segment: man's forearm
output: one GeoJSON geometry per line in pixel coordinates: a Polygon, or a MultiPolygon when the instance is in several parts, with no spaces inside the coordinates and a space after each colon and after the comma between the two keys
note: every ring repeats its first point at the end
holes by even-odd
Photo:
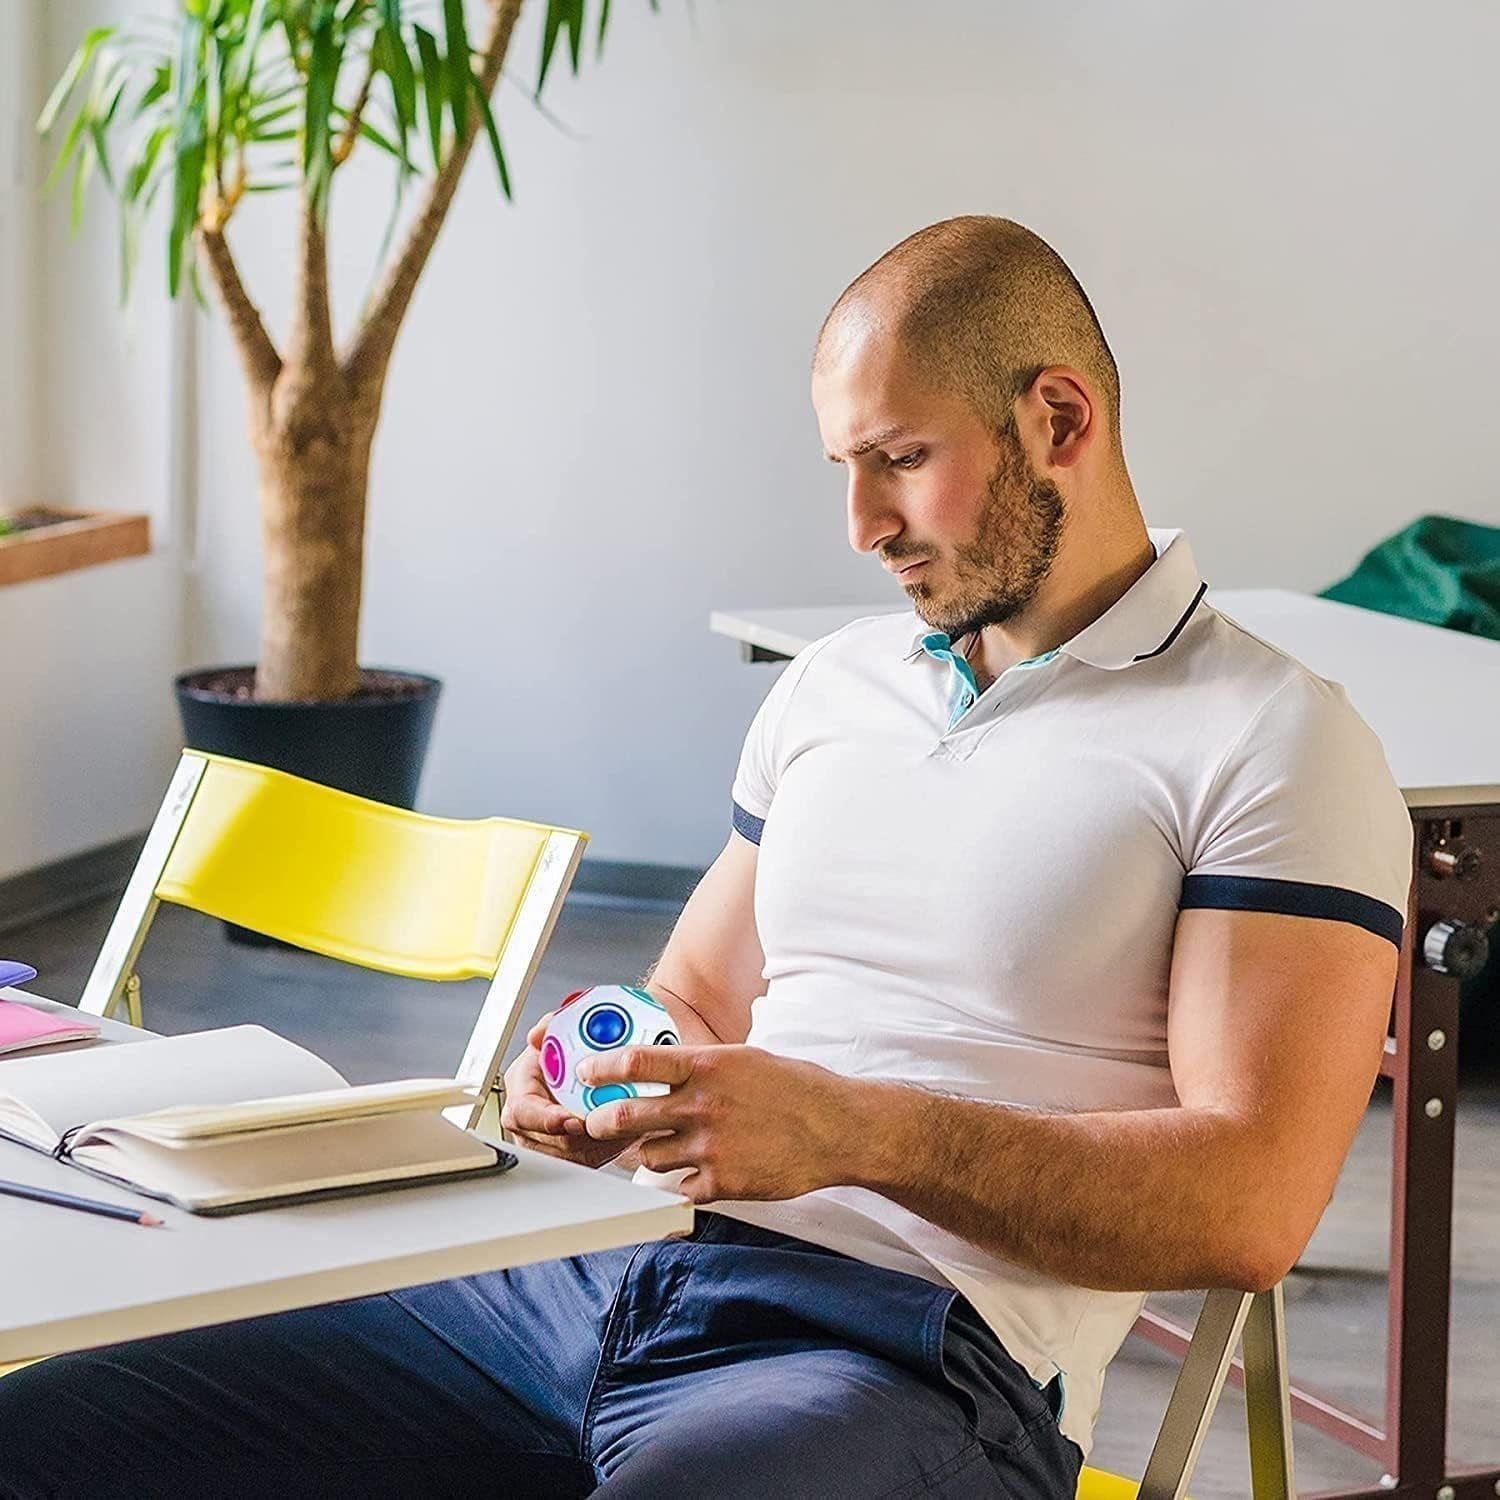
{"type": "Polygon", "coordinates": [[[1111,1113],[1053,1114],[938,1095],[902,1085],[848,1079],[853,1161],[838,1180],[870,1189],[990,1252],[1064,1280],[1100,1289],[1143,1290],[1229,1285],[1254,1288],[1278,1279],[1299,1249],[1296,1228],[1280,1224],[1251,1132],[1244,1122],[1210,1111],[1179,1108],[1111,1113]]]}

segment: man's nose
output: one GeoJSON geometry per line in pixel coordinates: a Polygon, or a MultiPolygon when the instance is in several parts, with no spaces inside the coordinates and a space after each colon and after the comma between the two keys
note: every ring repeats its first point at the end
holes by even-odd
{"type": "Polygon", "coordinates": [[[850,468],[847,496],[847,515],[849,543],[854,550],[861,553],[873,551],[901,532],[902,522],[883,493],[883,486],[874,478],[850,468]]]}

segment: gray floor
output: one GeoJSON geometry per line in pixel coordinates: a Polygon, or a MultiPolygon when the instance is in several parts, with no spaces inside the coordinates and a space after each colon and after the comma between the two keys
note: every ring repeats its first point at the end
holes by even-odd
{"type": "MultiPolygon", "coordinates": [[[[165,907],[152,933],[141,966],[150,1026],[170,1033],[254,1018],[315,1049],[354,1081],[450,1070],[482,993],[479,982],[426,986],[366,973],[289,950],[236,948],[224,942],[217,922],[165,907]]],[[[1287,1288],[1289,1333],[1295,1377],[1334,1398],[1376,1412],[1382,1409],[1390,1112],[1383,1094],[1370,1109],[1325,1219],[1287,1288]]],[[[1492,1072],[1465,1074],[1458,1124],[1450,1450],[1456,1460],[1476,1465],[1500,1462],[1500,1083],[1492,1072]]],[[[532,994],[532,1018],[574,987],[638,978],[666,941],[674,912],[596,904],[575,898],[566,908],[532,994]]],[[[1093,1462],[1139,1476],[1170,1387],[1174,1366],[1167,1357],[1132,1337],[1111,1369],[1093,1462]]],[[[0,950],[36,965],[41,975],[34,988],[57,999],[76,1000],[107,925],[113,903],[102,903],[0,938],[0,950]]],[[[1228,1391],[1202,1455],[1192,1491],[1198,1500],[1245,1496],[1250,1492],[1241,1407],[1236,1393],[1228,1391]]],[[[1378,1467],[1303,1426],[1296,1432],[1300,1489],[1307,1491],[1370,1483],[1379,1479],[1378,1467]]],[[[1191,1316],[1194,1298],[1160,1298],[1163,1307],[1191,1316]]]]}

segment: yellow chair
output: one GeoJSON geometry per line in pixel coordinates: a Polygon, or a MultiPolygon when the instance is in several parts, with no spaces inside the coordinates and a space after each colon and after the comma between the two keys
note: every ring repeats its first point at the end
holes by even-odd
{"type": "Polygon", "coordinates": [[[136,961],[160,902],[173,902],[338,960],[406,977],[439,980],[485,977],[492,981],[454,1076],[477,1091],[476,1104],[448,1113],[467,1128],[497,1117],[500,1066],[588,836],[580,832],[508,819],[452,820],[394,808],[258,765],[188,749],[183,753],[80,1000],[81,1011],[104,1016],[123,1001],[133,1025],[142,1022],[136,961]]]}
{"type": "MultiPolygon", "coordinates": [[[[446,1112],[455,1123],[499,1135],[500,1066],[588,836],[576,831],[502,818],[465,821],[417,815],[260,766],[192,750],[183,753],[80,1000],[80,1010],[103,1017],[123,1001],[132,1025],[142,1025],[141,988],[134,966],[160,902],[182,905],[336,959],[406,977],[441,980],[488,977],[490,986],[454,1076],[477,1091],[476,1103],[446,1112]]],[[[32,1361],[0,1366],[1,1377],[32,1361]]]]}
{"type": "Polygon", "coordinates": [[[1223,1289],[1208,1292],[1180,1369],[1143,1478],[1140,1484],[1085,1466],[1079,1481],[1076,1500],[1182,1500],[1238,1345],[1243,1339],[1243,1367],[1253,1500],[1296,1500],[1283,1288],[1280,1284],[1259,1294],[1223,1289]]]}

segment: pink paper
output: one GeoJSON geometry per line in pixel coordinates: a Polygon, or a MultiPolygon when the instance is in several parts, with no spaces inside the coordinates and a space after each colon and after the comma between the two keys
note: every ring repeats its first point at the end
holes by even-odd
{"type": "Polygon", "coordinates": [[[99,1028],[95,1023],[80,1017],[65,1017],[35,1009],[27,1005],[0,1000],[0,1055],[29,1049],[97,1037],[99,1028]]]}

